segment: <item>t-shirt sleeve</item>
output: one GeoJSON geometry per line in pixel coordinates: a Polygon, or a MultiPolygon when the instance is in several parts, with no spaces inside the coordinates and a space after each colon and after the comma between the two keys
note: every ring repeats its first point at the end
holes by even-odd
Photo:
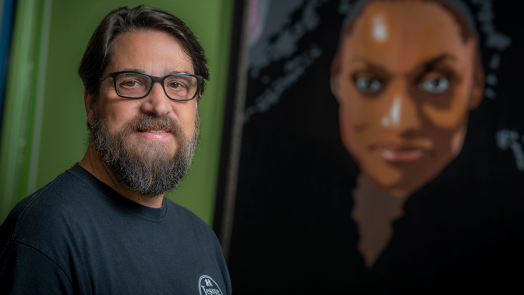
{"type": "Polygon", "coordinates": [[[73,294],[73,285],[71,280],[62,269],[53,261],[43,253],[33,247],[17,242],[13,242],[4,246],[0,256],[0,294],[73,294]]]}

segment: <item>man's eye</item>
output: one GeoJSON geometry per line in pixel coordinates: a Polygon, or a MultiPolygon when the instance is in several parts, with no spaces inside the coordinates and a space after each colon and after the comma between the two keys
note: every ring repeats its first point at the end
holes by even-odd
{"type": "Polygon", "coordinates": [[[171,82],[168,84],[168,88],[169,87],[173,89],[180,89],[185,88],[184,84],[177,82],[171,82]]]}
{"type": "Polygon", "coordinates": [[[431,94],[440,94],[446,91],[449,87],[449,80],[446,78],[442,77],[437,79],[432,79],[425,81],[420,84],[419,83],[419,88],[422,92],[423,91],[427,92],[431,94]]]}
{"type": "Polygon", "coordinates": [[[120,85],[127,87],[131,87],[138,86],[139,83],[137,81],[131,80],[127,80],[129,81],[125,81],[120,85]]]}
{"type": "Polygon", "coordinates": [[[356,87],[362,92],[366,94],[371,94],[376,93],[380,91],[384,88],[384,84],[381,82],[375,79],[361,78],[356,78],[355,83],[356,87]]]}

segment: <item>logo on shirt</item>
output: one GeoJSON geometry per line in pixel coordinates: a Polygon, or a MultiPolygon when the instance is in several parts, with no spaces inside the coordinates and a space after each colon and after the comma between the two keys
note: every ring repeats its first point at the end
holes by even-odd
{"type": "Polygon", "coordinates": [[[216,282],[210,277],[206,275],[202,275],[199,279],[198,285],[199,287],[199,291],[200,295],[223,295],[220,288],[216,282]]]}

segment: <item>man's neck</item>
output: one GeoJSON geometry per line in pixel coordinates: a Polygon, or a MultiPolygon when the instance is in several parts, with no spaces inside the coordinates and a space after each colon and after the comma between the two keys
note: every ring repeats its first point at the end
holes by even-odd
{"type": "Polygon", "coordinates": [[[144,196],[132,190],[126,185],[120,182],[118,178],[110,167],[99,158],[91,142],[85,154],[79,165],[85,169],[98,179],[125,197],[135,202],[148,207],[159,208],[162,206],[163,199],[163,195],[152,197],[144,196]]]}

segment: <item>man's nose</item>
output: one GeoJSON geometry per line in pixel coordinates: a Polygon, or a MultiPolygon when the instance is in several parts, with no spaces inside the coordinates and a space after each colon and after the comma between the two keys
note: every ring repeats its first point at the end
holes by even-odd
{"type": "Polygon", "coordinates": [[[155,82],[152,87],[150,92],[144,99],[143,97],[144,102],[142,105],[142,112],[150,114],[160,116],[168,114],[171,110],[171,99],[167,97],[162,86],[160,82],[155,82]]]}
{"type": "Polygon", "coordinates": [[[419,112],[415,98],[409,93],[408,82],[400,80],[401,81],[394,81],[391,85],[389,93],[386,93],[389,103],[381,119],[381,124],[386,131],[394,132],[400,135],[405,135],[415,130],[420,129],[422,124],[419,112]]]}

